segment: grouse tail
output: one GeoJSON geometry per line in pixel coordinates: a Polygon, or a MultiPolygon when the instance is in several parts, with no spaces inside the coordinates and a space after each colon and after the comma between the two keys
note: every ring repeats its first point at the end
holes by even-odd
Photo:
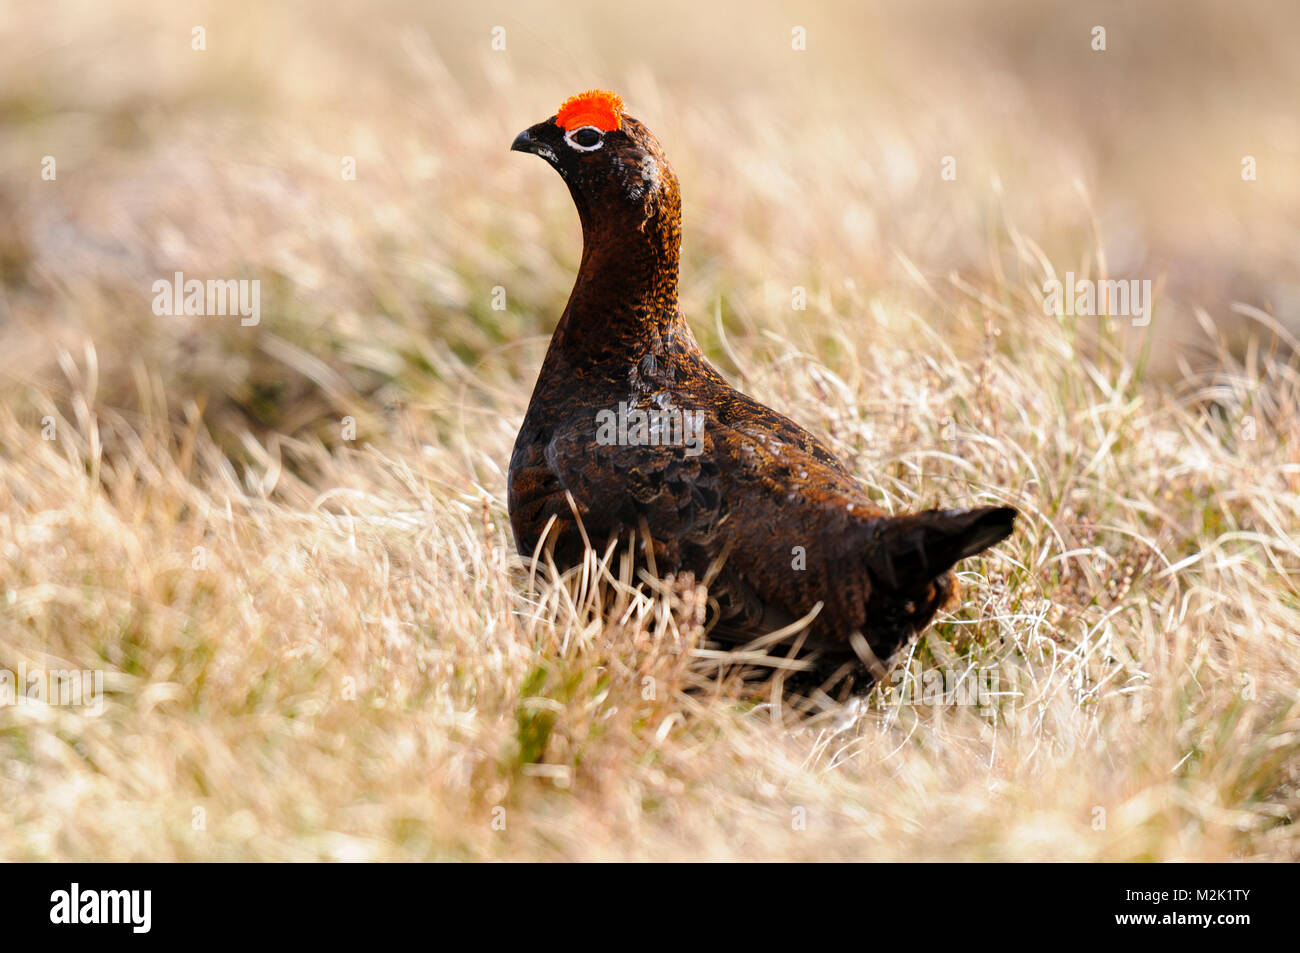
{"type": "Polygon", "coordinates": [[[936,577],[949,570],[958,562],[985,550],[1009,536],[1013,531],[1017,511],[1010,507],[982,507],[970,509],[937,509],[896,517],[886,517],[868,554],[868,568],[876,579],[893,588],[936,577]]]}

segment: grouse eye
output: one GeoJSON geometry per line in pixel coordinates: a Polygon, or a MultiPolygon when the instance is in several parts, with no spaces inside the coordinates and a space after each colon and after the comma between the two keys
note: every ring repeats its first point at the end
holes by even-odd
{"type": "Polygon", "coordinates": [[[566,138],[570,145],[584,151],[591,151],[599,147],[603,140],[603,135],[600,130],[592,126],[584,126],[567,134],[566,138]]]}
{"type": "Polygon", "coordinates": [[[916,607],[913,601],[910,600],[905,603],[903,608],[906,615],[912,615],[916,611],[916,607]]]}

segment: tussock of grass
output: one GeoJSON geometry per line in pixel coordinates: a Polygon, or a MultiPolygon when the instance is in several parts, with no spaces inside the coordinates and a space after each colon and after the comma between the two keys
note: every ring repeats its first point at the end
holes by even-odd
{"type": "MultiPolygon", "coordinates": [[[[1203,388],[1167,397],[1131,375],[1128,365],[1076,354],[1065,330],[1035,318],[1038,335],[1006,334],[1008,348],[979,366],[937,349],[880,369],[907,390],[882,402],[867,376],[856,389],[805,356],[772,355],[791,391],[838,390],[844,406],[800,409],[847,448],[869,447],[859,465],[888,503],[1014,501],[1026,516],[1015,538],[965,567],[966,602],[911,650],[923,666],[1002,666],[997,711],[897,703],[896,686],[841,705],[824,699],[801,715],[768,682],[701,650],[702,591],[682,582],[631,592],[616,554],[560,579],[513,556],[500,477],[476,488],[474,476],[505,457],[507,432],[462,448],[413,442],[330,452],[312,441],[280,440],[274,452],[249,442],[253,464],[233,466],[199,427],[175,437],[159,425],[143,431],[95,404],[82,362],[67,361],[78,419],[58,419],[56,441],[7,410],[1,418],[3,666],[106,669],[105,710],[0,708],[8,810],[1,822],[8,856],[236,858],[381,857],[941,857],[1135,859],[1295,856],[1297,704],[1297,419],[1280,409],[1270,439],[1239,440],[1230,395],[1269,395],[1278,408],[1295,408],[1296,373],[1271,359],[1215,377],[1217,416],[1206,411],[1203,388]],[[945,439],[933,413],[898,428],[895,402],[924,401],[956,420],[945,439]],[[206,830],[191,828],[196,807],[206,811],[206,830]],[[1105,831],[1091,829],[1097,808],[1106,810],[1105,831]]],[[[842,335],[871,337],[867,321],[839,318],[842,335]]]]}
{"type": "MultiPolygon", "coordinates": [[[[828,7],[807,12],[816,50],[790,61],[788,22],[764,13],[678,30],[690,11],[665,5],[663,35],[587,10],[594,42],[576,51],[583,31],[503,8],[512,56],[492,58],[474,16],[397,3],[363,17],[223,4],[205,12],[210,48],[199,61],[187,49],[193,14],[146,2],[115,16],[96,3],[16,11],[2,111],[14,131],[0,148],[0,668],[103,670],[104,707],[0,706],[0,857],[7,859],[629,858],[1297,860],[1300,789],[1300,380],[1284,310],[1297,228],[1295,182],[1265,176],[1248,198],[1206,182],[1238,162],[1237,98],[1197,114],[1158,108],[1164,88],[1118,47],[1107,68],[1147,92],[1160,141],[1186,154],[1152,185],[1127,151],[1105,147],[1107,107],[1065,95],[1100,84],[1094,61],[1054,54],[1045,82],[1023,49],[947,55],[944,26],[897,10],[881,30],[828,7]],[[560,182],[506,145],[598,70],[665,140],[687,196],[683,304],[702,342],[735,383],[828,439],[885,507],[1011,503],[1024,515],[1013,538],[960,568],[965,597],[894,665],[1000,673],[993,711],[904,697],[897,677],[848,700],[781,692],[781,660],[720,658],[702,629],[704,593],[690,579],[632,581],[614,551],[564,576],[516,557],[504,505],[505,464],[549,331],[576,267],[579,236],[560,182]],[[1118,320],[1043,316],[1041,287],[1050,272],[1161,278],[1169,262],[1214,262],[1192,281],[1171,266],[1148,330],[1118,320]],[[263,279],[263,321],[158,318],[149,310],[149,283],[174,272],[263,279]],[[960,155],[960,180],[939,186],[928,171],[942,154],[960,155]],[[58,183],[34,181],[31,155],[59,157],[58,183]],[[1151,258],[1116,239],[1145,223],[1151,258]],[[1190,231],[1179,213],[1195,189],[1205,200],[1190,231]],[[358,157],[358,180],[338,179],[341,154],[358,157]],[[807,287],[808,311],[791,311],[791,286],[807,287]],[[509,292],[505,312],[487,304],[496,284],[509,292]]],[[[1180,30],[1211,23],[1259,64],[1274,47],[1245,42],[1252,20],[1184,4],[1180,30]]],[[[986,36],[1014,36],[1019,7],[982,12],[986,36]]],[[[1262,156],[1285,164],[1285,134],[1262,156]]]]}

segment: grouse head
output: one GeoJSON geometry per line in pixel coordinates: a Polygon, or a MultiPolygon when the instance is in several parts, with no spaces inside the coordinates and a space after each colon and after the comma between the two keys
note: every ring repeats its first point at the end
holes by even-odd
{"type": "Polygon", "coordinates": [[[568,98],[553,117],[531,126],[516,137],[510,149],[539,155],[558,171],[570,189],[585,230],[630,224],[639,228],[650,218],[666,216],[676,219],[679,214],[678,182],[655,136],[636,119],[626,114],[620,97],[606,90],[591,90],[568,98]]]}

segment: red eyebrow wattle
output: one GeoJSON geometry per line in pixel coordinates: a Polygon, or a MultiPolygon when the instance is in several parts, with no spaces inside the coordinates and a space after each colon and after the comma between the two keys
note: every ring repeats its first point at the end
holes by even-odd
{"type": "Polygon", "coordinates": [[[594,89],[570,97],[559,108],[556,118],[556,124],[567,131],[586,126],[592,126],[605,132],[613,131],[620,128],[625,104],[613,91],[594,89]]]}

